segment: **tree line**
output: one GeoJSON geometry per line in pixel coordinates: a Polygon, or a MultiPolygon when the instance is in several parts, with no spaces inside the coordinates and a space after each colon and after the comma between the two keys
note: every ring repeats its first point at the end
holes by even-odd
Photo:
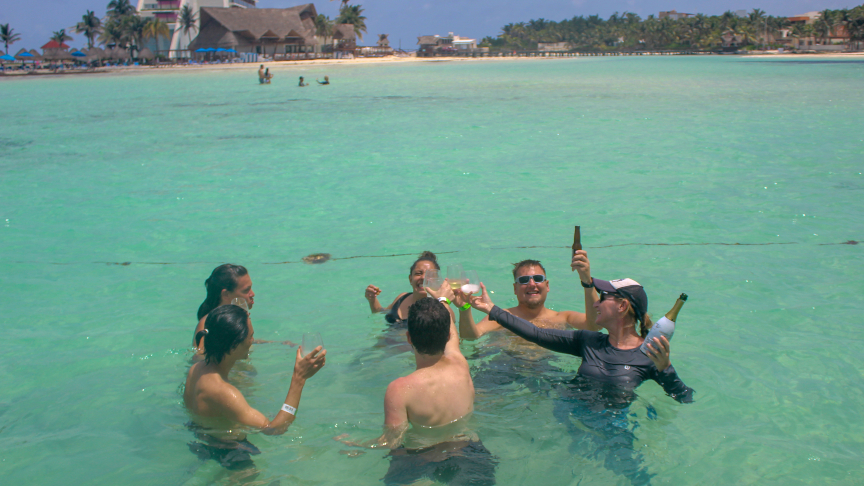
{"type": "Polygon", "coordinates": [[[844,30],[849,36],[849,47],[864,40],[864,4],[851,9],[824,10],[816,21],[810,24],[792,23],[785,17],[770,16],[760,9],[754,9],[746,17],[741,17],[730,11],[717,16],[708,16],[701,14],[676,20],[667,17],[660,19],[651,14],[643,20],[633,12],[615,13],[605,20],[596,15],[586,17],[580,16],[558,22],[540,19],[508,24],[502,28],[502,33],[496,37],[484,37],[479,46],[505,50],[536,50],[539,43],[568,43],[572,49],[600,50],[611,49],[643,49],[652,50],[675,49],[715,49],[721,47],[724,39],[734,39],[738,46],[772,45],[772,39],[780,39],[782,30],[788,30],[790,36],[797,38],[815,38],[827,43],[832,34],[844,30]]]}
{"type": "MultiPolygon", "coordinates": [[[[93,11],[87,10],[75,27],[75,33],[83,34],[88,42],[88,48],[92,49],[96,43],[131,50],[136,49],[149,39],[155,39],[158,52],[160,37],[165,38],[171,36],[171,30],[167,23],[155,17],[146,19],[138,15],[135,7],[131,5],[130,0],[112,0],[107,4],[105,20],[99,18],[93,11]]],[[[324,15],[318,15],[316,22],[316,34],[323,37],[332,37],[336,24],[352,24],[356,35],[362,40],[362,34],[367,31],[365,23],[366,18],[360,5],[348,5],[346,0],[342,0],[339,16],[334,20],[324,15]]],[[[191,40],[193,34],[197,29],[197,14],[187,3],[180,11],[176,21],[178,29],[191,40]]],[[[7,55],[9,46],[20,40],[20,34],[15,32],[8,24],[0,24],[0,40],[4,45],[7,55]]],[[[73,38],[64,29],[53,32],[51,39],[61,44],[73,38]]]]}

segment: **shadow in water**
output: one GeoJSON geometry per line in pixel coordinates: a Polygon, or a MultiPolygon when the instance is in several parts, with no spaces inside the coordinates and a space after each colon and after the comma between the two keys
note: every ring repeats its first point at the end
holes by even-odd
{"type": "MultiPolygon", "coordinates": [[[[635,437],[634,432],[639,426],[638,422],[631,422],[629,417],[635,417],[635,413],[630,413],[630,406],[637,398],[635,392],[577,375],[573,380],[554,384],[557,395],[554,399],[553,414],[558,421],[566,426],[572,440],[568,449],[571,454],[583,457],[603,458],[604,468],[628,478],[633,485],[649,485],[653,476],[642,466],[642,454],[634,450],[635,437]]],[[[648,418],[656,417],[656,411],[649,405],[648,418]]]]}

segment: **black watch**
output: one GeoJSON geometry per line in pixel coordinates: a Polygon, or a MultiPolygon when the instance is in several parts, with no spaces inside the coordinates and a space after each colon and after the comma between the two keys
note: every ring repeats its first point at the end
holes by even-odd
{"type": "Polygon", "coordinates": [[[580,281],[581,286],[586,289],[590,288],[593,288],[594,286],[593,281],[593,277],[591,280],[591,283],[587,284],[581,281],[581,278],[580,281]]]}

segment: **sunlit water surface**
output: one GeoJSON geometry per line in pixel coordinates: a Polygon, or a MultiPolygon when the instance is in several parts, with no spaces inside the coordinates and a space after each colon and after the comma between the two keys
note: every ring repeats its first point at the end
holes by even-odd
{"type": "MultiPolygon", "coordinates": [[[[0,81],[0,253],[4,340],[0,369],[0,473],[5,484],[271,484],[379,484],[390,462],[380,450],[350,458],[332,437],[346,432],[363,441],[380,433],[384,387],[414,366],[400,333],[387,331],[382,315],[370,315],[362,291],[370,282],[382,287],[385,304],[407,288],[408,267],[420,250],[438,251],[442,264],[458,263],[477,270],[501,306],[514,306],[509,264],[529,257],[544,261],[551,281],[549,308],[583,310],[582,291],[567,263],[573,224],[579,224],[597,278],[633,277],[646,286],[653,315],[665,313],[682,290],[690,295],[672,344],[672,360],[684,381],[697,390],[696,403],[681,406],[652,382],[643,384],[629,409],[572,398],[577,357],[503,354],[493,338],[462,344],[478,386],[473,428],[498,461],[497,484],[860,484],[864,468],[864,366],[862,362],[862,246],[839,243],[863,239],[864,64],[773,61],[715,57],[587,59],[525,62],[448,62],[389,65],[276,67],[273,85],[258,86],[253,66],[247,71],[176,71],[131,75],[14,79],[0,81]],[[217,264],[228,261],[249,267],[257,296],[252,314],[257,338],[299,341],[304,331],[320,331],[328,351],[328,365],[307,384],[297,421],[284,436],[249,436],[264,453],[255,457],[258,476],[241,478],[191,454],[181,393],[196,309],[204,297],[203,281],[217,264]],[[328,74],[333,85],[297,88],[295,80],[328,74]],[[321,251],[334,257],[323,265],[305,265],[300,258],[321,251]]],[[[249,364],[231,377],[255,407],[272,417],[290,385],[294,347],[255,345],[249,364]]]]}

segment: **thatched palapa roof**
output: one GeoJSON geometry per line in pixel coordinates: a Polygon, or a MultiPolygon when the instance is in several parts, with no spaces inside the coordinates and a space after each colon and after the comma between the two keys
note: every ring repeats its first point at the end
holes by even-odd
{"type": "Polygon", "coordinates": [[[278,43],[295,43],[311,45],[315,43],[315,27],[314,20],[317,16],[317,11],[312,3],[284,9],[249,9],[202,7],[200,11],[200,33],[190,44],[189,49],[193,51],[200,48],[232,48],[241,44],[278,43]]]}
{"type": "Polygon", "coordinates": [[[437,45],[440,37],[432,35],[428,35],[426,36],[420,36],[419,35],[417,45],[437,45]]]}

